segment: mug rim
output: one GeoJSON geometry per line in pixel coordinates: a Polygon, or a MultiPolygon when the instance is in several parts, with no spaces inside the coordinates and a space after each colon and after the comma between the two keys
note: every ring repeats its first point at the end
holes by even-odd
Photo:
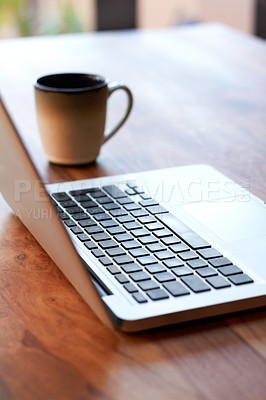
{"type": "Polygon", "coordinates": [[[57,73],[40,76],[40,77],[35,80],[34,87],[37,89],[41,91],[49,92],[62,93],[78,93],[91,91],[99,89],[107,85],[108,81],[101,75],[97,74],[85,73],[66,72],[64,73],[57,73]],[[70,88],[64,88],[50,86],[43,83],[41,81],[46,79],[49,78],[58,77],[62,77],[64,76],[76,76],[83,77],[96,78],[100,81],[99,82],[92,86],[83,86],[75,88],[76,87],[70,88]]]}

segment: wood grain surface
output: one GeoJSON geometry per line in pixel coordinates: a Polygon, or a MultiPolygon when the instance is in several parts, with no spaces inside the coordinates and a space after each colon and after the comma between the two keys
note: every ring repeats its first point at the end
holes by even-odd
{"type": "MultiPolygon", "coordinates": [[[[154,31],[137,31],[68,35],[64,36],[0,41],[0,88],[24,140],[45,182],[56,182],[196,163],[207,163],[218,169],[266,201],[266,43],[218,25],[200,25],[193,27],[154,31]],[[68,168],[49,164],[45,158],[38,133],[34,105],[33,82],[40,75],[64,71],[81,71],[99,73],[114,81],[127,84],[134,93],[134,106],[130,119],[114,138],[104,146],[96,163],[80,168],[68,168]]],[[[160,399],[261,400],[266,398],[266,308],[131,335],[109,330],[103,326],[31,235],[0,197],[0,400],[81,400],[85,399],[116,400],[160,399]]],[[[124,97],[115,94],[109,105],[108,126],[123,113],[124,97]]]]}

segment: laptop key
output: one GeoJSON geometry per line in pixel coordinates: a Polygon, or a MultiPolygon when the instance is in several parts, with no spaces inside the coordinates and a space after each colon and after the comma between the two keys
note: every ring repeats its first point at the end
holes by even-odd
{"type": "Polygon", "coordinates": [[[149,215],[147,211],[144,209],[138,209],[140,210],[135,210],[131,211],[132,216],[134,216],[136,218],[143,217],[149,215]]]}
{"type": "Polygon", "coordinates": [[[132,283],[128,283],[124,285],[124,287],[129,293],[133,293],[138,292],[138,291],[137,287],[133,284],[132,283]]]}
{"type": "Polygon", "coordinates": [[[104,197],[97,198],[97,203],[102,205],[104,204],[113,203],[113,201],[110,197],[106,196],[102,196],[104,197]]]}
{"type": "Polygon", "coordinates": [[[79,234],[83,233],[82,229],[80,227],[76,226],[72,227],[70,230],[75,234],[79,234]]]}
{"type": "Polygon", "coordinates": [[[253,279],[246,274],[236,274],[238,275],[233,275],[228,277],[229,280],[235,285],[239,285],[251,283],[255,282],[253,280],[253,279]]]}
{"type": "Polygon", "coordinates": [[[231,285],[226,279],[220,276],[214,276],[206,279],[207,282],[216,289],[220,289],[230,287],[231,285]]]}
{"type": "Polygon", "coordinates": [[[118,209],[120,209],[120,206],[117,204],[113,202],[114,203],[108,203],[103,205],[104,209],[108,211],[118,209]]]}
{"type": "Polygon", "coordinates": [[[209,259],[208,261],[212,266],[217,268],[223,266],[231,265],[232,263],[228,258],[224,257],[218,257],[220,258],[209,259]]]}
{"type": "Polygon", "coordinates": [[[106,213],[101,213],[94,215],[95,220],[99,222],[102,221],[111,220],[111,217],[106,213]]]}
{"type": "Polygon", "coordinates": [[[129,281],[129,280],[127,276],[121,273],[116,275],[115,276],[116,280],[120,283],[122,284],[130,282],[129,281]]]}
{"type": "Polygon", "coordinates": [[[195,252],[191,251],[185,251],[187,252],[182,252],[177,255],[181,258],[181,259],[185,261],[195,259],[199,258],[198,257],[198,256],[195,252]]]}
{"type": "Polygon", "coordinates": [[[209,267],[205,267],[203,268],[198,268],[196,272],[203,278],[205,278],[213,276],[218,275],[217,270],[213,269],[215,268],[209,267]]]}
{"type": "MultiPolygon", "coordinates": [[[[125,255],[126,253],[122,248],[118,247],[111,247],[106,249],[106,253],[111,257],[117,257],[115,256],[125,255]]],[[[100,243],[102,242],[99,243],[102,248],[104,248],[104,244],[108,241],[103,241],[105,242],[100,243]]]]}
{"type": "Polygon", "coordinates": [[[101,189],[97,188],[92,188],[88,191],[90,195],[90,196],[96,199],[103,197],[107,196],[106,195],[101,189]]]}
{"type": "Polygon", "coordinates": [[[89,240],[85,242],[84,243],[85,247],[89,250],[97,249],[97,245],[93,242],[89,240]]]}
{"type": "Polygon", "coordinates": [[[147,216],[141,216],[138,218],[139,222],[143,223],[141,224],[146,224],[154,222],[158,222],[154,217],[150,215],[145,215],[147,216]]]}
{"type": "Polygon", "coordinates": [[[77,237],[79,240],[83,242],[89,240],[89,237],[84,233],[80,233],[82,234],[78,234],[77,237]]]}
{"type": "Polygon", "coordinates": [[[104,249],[119,248],[117,245],[117,244],[114,240],[110,239],[111,240],[105,240],[101,241],[100,240],[98,244],[104,249]]]}
{"type": "Polygon", "coordinates": [[[160,251],[153,254],[158,258],[158,259],[162,261],[163,260],[174,258],[176,256],[173,253],[167,250],[165,251],[160,251]]]}
{"type": "Polygon", "coordinates": [[[198,293],[208,291],[212,290],[211,289],[202,279],[197,276],[193,275],[189,276],[185,276],[181,278],[181,281],[187,285],[193,292],[198,293]]]}
{"type": "Polygon", "coordinates": [[[154,276],[157,281],[158,279],[158,282],[163,283],[161,282],[174,281],[177,279],[170,273],[168,272],[163,272],[161,273],[155,274],[154,276]]]}
{"type": "Polygon", "coordinates": [[[146,228],[151,231],[157,230],[159,229],[163,229],[164,227],[161,223],[157,222],[151,222],[153,223],[149,223],[145,225],[146,228]]]}
{"type": "Polygon", "coordinates": [[[124,226],[127,230],[131,230],[141,228],[141,226],[138,222],[134,221],[126,223],[125,222],[124,226]]]}
{"type": "Polygon", "coordinates": [[[150,279],[148,280],[142,281],[138,283],[138,285],[141,289],[145,291],[154,289],[158,289],[159,287],[159,286],[154,280],[150,279]]]}
{"type": "Polygon", "coordinates": [[[99,226],[97,225],[93,225],[95,226],[90,226],[86,228],[85,227],[86,234],[87,232],[90,236],[91,235],[99,233],[104,233],[103,229],[99,226]]]}
{"type": "Polygon", "coordinates": [[[163,264],[169,268],[172,268],[184,266],[183,260],[182,262],[180,259],[176,258],[172,258],[170,259],[165,260],[164,259],[163,264]]]}
{"type": "Polygon", "coordinates": [[[132,203],[126,204],[124,206],[125,209],[130,212],[134,210],[140,210],[142,209],[141,206],[140,206],[137,204],[133,202],[132,203]]]}
{"type": "Polygon", "coordinates": [[[113,265],[112,261],[107,257],[105,256],[100,258],[99,257],[99,261],[103,264],[101,265],[108,266],[113,265]]]}
{"type": "Polygon", "coordinates": [[[72,215],[75,214],[82,213],[83,211],[79,206],[75,206],[73,207],[69,207],[67,210],[68,213],[72,215]]]}
{"type": "Polygon", "coordinates": [[[209,259],[213,258],[222,257],[222,255],[219,251],[214,248],[208,248],[206,249],[202,249],[197,251],[198,254],[205,259],[209,259]]]}
{"type": "Polygon", "coordinates": [[[67,208],[72,207],[78,205],[72,200],[66,200],[68,201],[63,201],[59,204],[64,208],[67,208]]]}
{"type": "Polygon", "coordinates": [[[175,244],[179,244],[181,243],[180,239],[176,236],[175,236],[171,235],[173,236],[168,236],[161,238],[161,240],[164,244],[169,246],[175,244]]]}
{"type": "Polygon", "coordinates": [[[142,293],[138,292],[137,293],[133,293],[132,297],[139,303],[146,303],[147,301],[147,300],[142,293]]]}
{"type": "Polygon", "coordinates": [[[134,261],[134,259],[128,255],[121,255],[123,256],[118,256],[113,258],[113,259],[116,263],[120,265],[129,263],[133,263],[134,261]]]}
{"type": "Polygon", "coordinates": [[[131,263],[129,264],[121,265],[122,270],[126,273],[128,274],[130,273],[142,271],[141,267],[136,263],[131,263]]]}
{"type": "Polygon", "coordinates": [[[149,265],[144,268],[151,274],[154,274],[162,272],[165,272],[166,270],[166,269],[163,265],[159,264],[151,264],[153,265],[149,265]]]}
{"type": "Polygon", "coordinates": [[[133,217],[131,215],[127,214],[125,215],[124,215],[117,217],[118,222],[122,223],[123,224],[129,222],[135,221],[133,217]]]}
{"type": "Polygon", "coordinates": [[[108,186],[103,186],[102,189],[112,197],[115,199],[124,198],[122,197],[127,197],[125,193],[118,188],[117,186],[113,185],[106,185],[108,186]]]}
{"type": "Polygon", "coordinates": [[[155,301],[169,298],[169,295],[162,289],[155,289],[146,292],[149,297],[153,300],[155,301]]]}
{"type": "Polygon", "coordinates": [[[81,204],[83,208],[89,209],[90,208],[97,207],[97,205],[94,201],[90,200],[89,200],[85,202],[84,202],[81,204]]]}
{"type": "Polygon", "coordinates": [[[163,238],[169,236],[173,235],[172,234],[170,230],[169,232],[169,230],[164,228],[164,229],[155,230],[153,233],[155,237],[156,236],[158,238],[163,238]]]}
{"type": "Polygon", "coordinates": [[[150,244],[149,244],[146,246],[149,251],[153,252],[157,252],[167,250],[167,248],[165,246],[158,242],[150,244]]]}
{"type": "Polygon", "coordinates": [[[85,213],[83,212],[81,213],[72,215],[73,218],[77,221],[84,220],[90,217],[85,213]]]}
{"type": "Polygon", "coordinates": [[[145,256],[143,257],[137,259],[137,260],[140,264],[144,266],[152,264],[157,263],[156,257],[155,259],[153,256],[145,256]]]}
{"type": "Polygon", "coordinates": [[[89,200],[89,196],[88,196],[85,194],[81,195],[74,196],[76,201],[80,203],[85,202],[83,201],[87,201],[89,200]]]}
{"type": "Polygon", "coordinates": [[[139,241],[144,245],[156,243],[158,243],[158,239],[150,235],[146,236],[143,236],[138,238],[139,241]]]}
{"type": "Polygon", "coordinates": [[[145,200],[139,201],[139,204],[144,207],[159,205],[160,204],[156,201],[152,199],[147,199],[149,200],[145,200]]]}
{"type": "Polygon", "coordinates": [[[139,228],[141,229],[136,229],[131,232],[133,236],[134,235],[136,237],[140,237],[144,236],[149,235],[149,231],[143,228],[139,228]]]}
{"type": "Polygon", "coordinates": [[[140,248],[133,249],[129,250],[130,255],[136,258],[139,257],[146,256],[150,255],[149,254],[145,249],[140,247],[140,248]]]}
{"type": "Polygon", "coordinates": [[[113,275],[119,274],[120,272],[119,268],[115,267],[117,266],[112,265],[108,267],[107,268],[108,272],[109,272],[113,275]]]}
{"type": "Polygon", "coordinates": [[[147,210],[153,215],[168,213],[170,212],[167,210],[162,206],[158,205],[153,205],[155,206],[146,207],[146,211],[147,210]]]}
{"type": "Polygon", "coordinates": [[[138,271],[140,272],[136,272],[132,273],[129,275],[131,279],[135,282],[143,281],[146,280],[150,279],[150,277],[147,273],[143,271],[138,271]]]}
{"type": "Polygon", "coordinates": [[[133,203],[133,200],[129,197],[125,197],[123,198],[117,199],[117,202],[121,205],[123,205],[133,203]]]}
{"type": "Polygon", "coordinates": [[[141,246],[137,241],[133,240],[128,240],[130,241],[126,241],[121,243],[123,247],[127,250],[141,247],[141,246]]]}
{"type": "Polygon", "coordinates": [[[123,209],[119,208],[121,209],[110,210],[110,214],[114,217],[118,218],[122,216],[126,216],[127,214],[127,212],[123,209]]]}
{"type": "Polygon", "coordinates": [[[182,243],[176,243],[178,244],[171,245],[170,248],[174,253],[184,252],[185,251],[189,251],[190,249],[186,244],[182,243]]]}
{"type": "Polygon", "coordinates": [[[58,217],[63,221],[69,219],[69,217],[66,213],[62,212],[60,212],[59,214],[58,212],[58,217]]]}
{"type": "Polygon", "coordinates": [[[243,272],[240,268],[235,265],[228,265],[230,266],[225,266],[218,269],[219,272],[225,276],[228,276],[242,273],[243,272]]]}
{"type": "Polygon", "coordinates": [[[84,227],[95,226],[97,225],[96,222],[91,219],[90,218],[89,220],[87,215],[87,219],[83,220],[82,219],[79,223],[80,226],[84,228],[84,227]]]}
{"type": "Polygon", "coordinates": [[[106,256],[105,255],[102,250],[101,250],[97,248],[93,250],[92,249],[92,253],[95,257],[99,258],[100,257],[106,256]]]}
{"type": "Polygon", "coordinates": [[[106,220],[104,220],[100,221],[101,226],[105,227],[103,228],[119,227],[119,226],[114,220],[110,219],[106,220]]]}
{"type": "Polygon", "coordinates": [[[94,207],[87,209],[87,211],[90,215],[101,214],[103,213],[103,209],[102,208],[97,206],[98,207],[94,207]]]}
{"type": "Polygon", "coordinates": [[[64,192],[60,192],[56,193],[53,193],[52,196],[59,202],[70,200],[71,200],[69,196],[64,192]]]}
{"type": "Polygon", "coordinates": [[[195,260],[191,260],[187,261],[187,264],[193,269],[201,268],[206,267],[208,266],[207,262],[203,260],[199,259],[193,259],[195,260]]]}
{"type": "Polygon", "coordinates": [[[75,222],[74,221],[70,219],[67,219],[63,221],[66,226],[71,227],[76,226],[75,222]]]}
{"type": "Polygon", "coordinates": [[[111,235],[110,237],[107,233],[103,232],[101,233],[97,233],[92,235],[92,239],[98,242],[106,240],[111,240],[111,235]]]}
{"type": "Polygon", "coordinates": [[[193,271],[189,268],[185,266],[181,266],[183,267],[177,267],[172,269],[171,271],[178,277],[186,276],[191,275],[193,275],[193,271]]]}
{"type": "Polygon", "coordinates": [[[179,282],[175,281],[171,281],[169,282],[165,282],[163,285],[166,290],[172,295],[175,297],[186,295],[188,295],[191,293],[179,282]]]}

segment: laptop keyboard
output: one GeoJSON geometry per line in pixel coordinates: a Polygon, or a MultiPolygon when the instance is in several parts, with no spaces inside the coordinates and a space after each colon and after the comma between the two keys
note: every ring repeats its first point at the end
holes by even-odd
{"type": "Polygon", "coordinates": [[[145,303],[149,301],[156,301],[181,296],[228,288],[233,286],[254,283],[251,278],[175,216],[153,199],[139,187],[132,183],[128,183],[126,189],[122,190],[114,185],[62,192],[52,194],[53,199],[58,215],[66,226],[93,255],[116,281],[139,303],[145,303]]]}

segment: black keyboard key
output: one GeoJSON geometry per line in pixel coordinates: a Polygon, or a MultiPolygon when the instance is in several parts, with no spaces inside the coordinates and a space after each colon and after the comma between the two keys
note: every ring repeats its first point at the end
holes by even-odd
{"type": "MultiPolygon", "coordinates": [[[[106,250],[106,252],[110,257],[114,257],[122,255],[125,255],[126,253],[122,248],[118,247],[111,247],[106,250]]],[[[101,243],[100,242],[100,246],[103,248],[105,248],[101,245],[105,245],[103,244],[110,241],[105,241],[101,243]]]]}
{"type": "Polygon", "coordinates": [[[76,201],[80,203],[85,202],[83,201],[88,201],[89,199],[89,195],[88,197],[85,193],[84,195],[80,195],[74,196],[76,201]]]}
{"type": "Polygon", "coordinates": [[[79,234],[83,233],[82,229],[80,227],[76,226],[74,228],[73,226],[70,230],[75,234],[79,234]]]}
{"type": "Polygon", "coordinates": [[[130,255],[134,257],[135,258],[144,256],[148,256],[149,254],[145,249],[140,247],[140,248],[133,249],[129,250],[130,255]]]}
{"type": "Polygon", "coordinates": [[[74,214],[83,213],[83,211],[79,206],[75,206],[73,207],[69,207],[67,210],[68,213],[72,215],[74,214]]]}
{"type": "Polygon", "coordinates": [[[155,258],[157,258],[162,261],[163,260],[174,258],[176,256],[173,253],[167,250],[165,251],[160,251],[153,254],[157,257],[155,258]]]}
{"type": "Polygon", "coordinates": [[[128,255],[121,255],[123,256],[118,256],[113,258],[113,259],[116,263],[120,265],[129,263],[133,263],[134,261],[134,259],[128,255]]]}
{"type": "Polygon", "coordinates": [[[226,279],[220,276],[214,276],[206,279],[206,280],[210,285],[216,289],[220,289],[230,287],[231,285],[226,279]]]}
{"type": "Polygon", "coordinates": [[[157,263],[157,260],[152,256],[145,256],[143,257],[142,257],[137,260],[140,264],[144,266],[152,264],[157,263]]]}
{"type": "Polygon", "coordinates": [[[113,275],[120,274],[120,271],[116,266],[112,265],[108,267],[107,266],[107,270],[113,275]]]}
{"type": "Polygon", "coordinates": [[[101,233],[97,233],[92,235],[92,239],[98,242],[106,240],[111,240],[111,238],[107,233],[103,232],[101,233]]]}
{"type": "Polygon", "coordinates": [[[129,281],[128,277],[121,273],[116,275],[115,276],[116,279],[119,283],[124,284],[129,282],[129,281]]]}
{"type": "Polygon", "coordinates": [[[85,202],[84,202],[81,204],[83,208],[87,208],[86,209],[97,207],[97,205],[94,201],[90,200],[89,200],[85,202]]]}
{"type": "Polygon", "coordinates": [[[159,204],[158,202],[152,199],[147,199],[149,200],[143,200],[139,202],[140,205],[144,207],[153,206],[158,206],[159,204]]]}
{"type": "Polygon", "coordinates": [[[137,241],[133,240],[128,240],[130,241],[126,241],[121,243],[123,247],[127,250],[141,247],[141,246],[137,241]]]}
{"type": "Polygon", "coordinates": [[[106,256],[105,255],[102,250],[101,250],[97,248],[93,250],[92,249],[92,253],[95,257],[99,258],[100,257],[106,256]]]}
{"type": "Polygon", "coordinates": [[[117,218],[117,221],[123,224],[125,223],[134,221],[134,219],[131,215],[127,214],[126,215],[120,216],[117,218]]]}
{"type": "Polygon", "coordinates": [[[84,228],[85,227],[96,226],[97,224],[92,219],[88,219],[88,217],[87,215],[87,219],[83,220],[82,219],[79,223],[80,226],[84,228]]]}
{"type": "Polygon", "coordinates": [[[111,217],[106,213],[101,213],[94,215],[95,220],[99,222],[109,220],[111,220],[111,217]]]}
{"type": "Polygon", "coordinates": [[[78,234],[77,237],[80,241],[84,242],[89,240],[89,237],[84,233],[80,233],[82,234],[78,234]]]}
{"type": "Polygon", "coordinates": [[[69,219],[69,217],[66,213],[62,212],[60,212],[59,214],[58,212],[58,217],[63,221],[69,219]]]}
{"type": "Polygon", "coordinates": [[[238,267],[235,265],[228,265],[230,266],[225,266],[218,269],[219,272],[221,273],[225,276],[233,275],[237,274],[242,273],[242,270],[238,267]]]}
{"type": "Polygon", "coordinates": [[[100,226],[96,225],[92,226],[90,226],[86,228],[85,227],[86,234],[87,232],[90,236],[91,235],[99,233],[103,233],[104,232],[102,228],[100,226]]]}
{"type": "Polygon", "coordinates": [[[213,269],[215,268],[209,267],[203,267],[205,268],[201,268],[197,269],[197,273],[203,278],[205,278],[213,276],[218,275],[217,270],[213,269]]]}
{"type": "Polygon", "coordinates": [[[254,282],[252,278],[251,278],[246,274],[236,274],[238,275],[233,275],[228,277],[229,280],[235,285],[240,285],[245,284],[252,283],[254,282]]]}
{"type": "Polygon", "coordinates": [[[162,272],[165,272],[166,270],[166,268],[160,264],[151,264],[153,265],[149,265],[144,268],[151,274],[154,274],[162,272]]]}
{"type": "Polygon", "coordinates": [[[158,222],[155,218],[150,215],[145,215],[147,216],[141,216],[138,218],[139,222],[143,224],[147,224],[155,222],[158,222]]]}
{"type": "Polygon", "coordinates": [[[131,230],[140,228],[142,227],[138,222],[134,221],[126,223],[125,222],[124,226],[127,230],[131,230]]]}
{"type": "Polygon", "coordinates": [[[100,258],[99,257],[99,261],[103,264],[101,265],[108,266],[113,265],[112,261],[107,257],[105,256],[100,258]]]}
{"type": "Polygon", "coordinates": [[[171,273],[167,272],[161,272],[163,273],[159,273],[154,275],[157,281],[161,283],[171,281],[177,280],[176,279],[171,273]]]}
{"type": "Polygon", "coordinates": [[[64,192],[59,192],[57,193],[53,193],[52,196],[59,202],[70,200],[70,197],[64,192]]]}
{"type": "Polygon", "coordinates": [[[141,206],[140,206],[137,204],[133,202],[134,203],[126,204],[125,203],[124,207],[126,210],[130,212],[136,210],[140,210],[142,209],[141,206]]]}
{"type": "Polygon", "coordinates": [[[101,214],[103,213],[103,209],[100,207],[94,207],[87,209],[87,211],[90,215],[101,214]]]}
{"type": "Polygon", "coordinates": [[[112,198],[117,199],[121,198],[126,197],[126,194],[117,187],[118,186],[112,185],[106,185],[108,186],[103,186],[102,189],[109,194],[112,198]]]}
{"type": "Polygon", "coordinates": [[[172,245],[176,244],[180,244],[181,242],[179,238],[175,236],[167,236],[162,238],[161,239],[161,240],[164,244],[169,246],[172,245]]]}
{"type": "Polygon", "coordinates": [[[186,284],[193,292],[198,293],[208,291],[212,290],[211,289],[202,279],[197,276],[193,275],[189,276],[185,276],[181,278],[182,282],[186,284]]]}
{"type": "Polygon", "coordinates": [[[121,267],[125,273],[128,273],[126,274],[142,271],[141,267],[136,263],[131,263],[129,264],[121,265],[121,267]]]}
{"type": "Polygon", "coordinates": [[[150,244],[149,244],[146,246],[148,250],[152,252],[156,252],[160,251],[167,250],[167,248],[165,246],[158,242],[150,244]]]}
{"type": "Polygon", "coordinates": [[[138,292],[137,293],[133,293],[132,296],[138,303],[146,303],[147,301],[147,300],[142,293],[138,292]]]}
{"type": "Polygon", "coordinates": [[[113,217],[118,218],[120,218],[122,216],[127,216],[127,212],[123,209],[120,208],[120,209],[111,210],[110,213],[113,217]]]}
{"type": "Polygon", "coordinates": [[[158,289],[159,287],[159,286],[154,280],[148,279],[150,280],[141,281],[138,285],[141,289],[145,291],[149,290],[158,289]]]}
{"type": "Polygon", "coordinates": [[[117,244],[118,243],[111,239],[109,240],[100,241],[99,244],[101,247],[101,248],[105,249],[118,248],[117,244]]]}
{"type": "Polygon", "coordinates": [[[138,209],[140,210],[135,210],[131,211],[132,216],[134,216],[136,218],[143,217],[148,215],[148,212],[144,209],[138,209]]]}
{"type": "Polygon", "coordinates": [[[138,271],[140,272],[136,272],[132,273],[129,275],[131,279],[135,282],[138,282],[150,279],[149,273],[148,275],[147,273],[143,271],[138,271]]]}
{"type": "Polygon", "coordinates": [[[117,202],[121,205],[123,205],[133,203],[133,200],[129,197],[125,197],[123,198],[117,199],[117,202]]]}
{"type": "Polygon", "coordinates": [[[160,215],[165,213],[169,213],[170,212],[163,207],[159,205],[153,205],[155,206],[146,207],[146,211],[147,210],[153,215],[158,215],[156,214],[160,215]]]}
{"type": "Polygon", "coordinates": [[[120,209],[120,206],[117,204],[113,202],[114,203],[108,203],[103,205],[103,208],[108,211],[113,210],[120,209]]]}
{"type": "Polygon", "coordinates": [[[208,260],[209,262],[212,266],[217,268],[223,266],[231,265],[233,263],[230,260],[225,257],[220,257],[218,258],[210,259],[208,260]]]}
{"type": "Polygon", "coordinates": [[[208,259],[222,257],[222,255],[219,251],[214,248],[208,248],[206,249],[202,249],[197,251],[197,253],[205,259],[208,259]]]}
{"type": "Polygon", "coordinates": [[[199,258],[198,257],[198,256],[195,252],[191,251],[184,251],[186,252],[182,252],[177,255],[181,258],[181,259],[185,261],[195,259],[199,258]]]}
{"type": "Polygon", "coordinates": [[[140,242],[144,245],[152,244],[154,243],[158,243],[158,242],[157,238],[154,237],[150,235],[141,237],[138,238],[140,242]]]}
{"type": "Polygon", "coordinates": [[[71,227],[76,226],[75,222],[74,221],[70,219],[67,219],[63,221],[66,226],[71,227]]]}
{"type": "Polygon", "coordinates": [[[190,249],[186,244],[182,243],[176,243],[178,244],[174,244],[170,246],[170,248],[173,252],[178,253],[190,250],[190,249]]]}
{"type": "Polygon", "coordinates": [[[206,247],[210,247],[210,245],[203,239],[194,232],[186,225],[176,217],[172,214],[169,213],[165,214],[157,215],[157,218],[163,223],[178,236],[182,239],[194,249],[202,248],[206,247]]]}
{"type": "Polygon", "coordinates": [[[114,234],[114,238],[119,242],[124,242],[126,241],[133,240],[133,238],[130,234],[126,233],[121,234],[115,235],[114,234]]]}
{"type": "Polygon", "coordinates": [[[129,293],[133,293],[138,292],[138,291],[137,287],[133,284],[132,283],[128,283],[124,285],[124,287],[129,293]]]}
{"type": "Polygon", "coordinates": [[[103,226],[105,228],[118,227],[119,225],[113,220],[111,219],[107,219],[109,220],[104,220],[100,221],[101,226],[103,226]]]}
{"type": "Polygon", "coordinates": [[[136,237],[140,237],[144,236],[149,235],[149,231],[143,228],[139,228],[141,229],[136,229],[131,232],[133,236],[134,235],[136,237]]]}
{"type": "Polygon", "coordinates": [[[84,189],[72,190],[69,192],[73,197],[74,195],[74,197],[87,194],[89,190],[88,188],[84,189]]]}
{"type": "Polygon", "coordinates": [[[98,203],[102,205],[110,203],[113,203],[113,201],[110,197],[106,196],[102,196],[104,197],[97,198],[97,203],[98,203]]]}
{"type": "Polygon", "coordinates": [[[97,247],[95,243],[91,241],[87,241],[85,242],[84,243],[84,244],[88,250],[98,249],[97,248],[97,247]]]}
{"type": "Polygon", "coordinates": [[[205,260],[197,259],[193,259],[195,260],[191,260],[187,261],[187,264],[193,269],[201,268],[206,267],[208,266],[207,262],[203,261],[205,260]]]}
{"type": "Polygon", "coordinates": [[[155,301],[169,298],[169,295],[162,289],[155,289],[146,292],[151,299],[155,301]]]}
{"type": "Polygon", "coordinates": [[[193,275],[193,271],[189,268],[185,266],[180,266],[182,267],[177,267],[172,269],[172,272],[178,277],[186,276],[191,275],[193,275]]]}
{"type": "Polygon", "coordinates": [[[91,188],[93,189],[89,189],[89,191],[88,191],[91,197],[95,198],[96,199],[101,198],[106,196],[106,195],[101,189],[97,188],[91,188]]]}
{"type": "Polygon", "coordinates": [[[180,282],[173,281],[169,281],[171,282],[165,282],[163,285],[166,290],[172,295],[175,297],[191,294],[190,293],[180,282]]]}
{"type": "Polygon", "coordinates": [[[73,214],[72,217],[77,221],[84,220],[89,218],[89,217],[86,213],[82,212],[83,213],[73,214]]]}
{"type": "Polygon", "coordinates": [[[165,260],[163,262],[164,266],[165,265],[169,268],[171,268],[180,267],[184,265],[183,261],[179,260],[181,259],[176,258],[173,258],[165,260]]]}
{"type": "Polygon", "coordinates": [[[59,204],[63,207],[66,208],[72,207],[78,205],[72,200],[66,200],[68,201],[63,201],[59,204]]]}

